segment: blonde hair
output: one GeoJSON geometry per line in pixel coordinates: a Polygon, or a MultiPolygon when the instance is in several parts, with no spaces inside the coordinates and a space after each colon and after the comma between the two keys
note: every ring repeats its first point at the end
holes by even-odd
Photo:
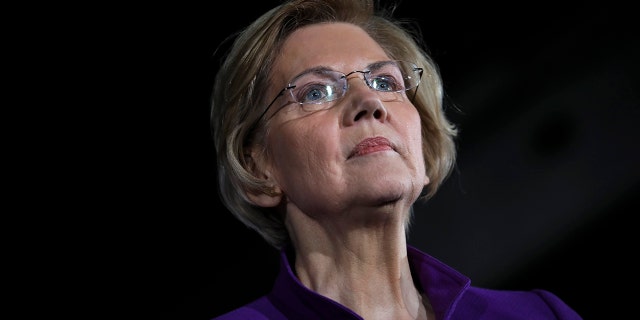
{"type": "Polygon", "coordinates": [[[226,207],[243,223],[257,232],[273,247],[281,248],[290,241],[284,223],[284,217],[272,208],[263,208],[252,205],[245,194],[247,190],[269,193],[271,188],[263,180],[252,175],[249,165],[245,160],[248,146],[261,137],[255,127],[255,123],[266,107],[263,94],[268,85],[268,79],[276,55],[285,39],[294,31],[306,25],[329,22],[347,22],[361,27],[382,47],[391,59],[411,61],[424,69],[421,83],[417,89],[413,102],[421,117],[423,150],[427,175],[431,180],[421,198],[425,200],[431,197],[450,173],[455,161],[456,153],[454,141],[457,129],[446,119],[443,108],[443,92],[441,80],[437,67],[425,50],[418,27],[408,22],[402,22],[392,17],[394,7],[381,8],[372,0],[291,0],[283,3],[265,13],[238,34],[216,75],[212,96],[211,125],[217,158],[217,168],[220,197],[226,207]]]}

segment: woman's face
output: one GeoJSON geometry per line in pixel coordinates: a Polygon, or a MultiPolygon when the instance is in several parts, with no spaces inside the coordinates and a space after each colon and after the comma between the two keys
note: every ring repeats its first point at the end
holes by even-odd
{"type": "MultiPolygon", "coordinates": [[[[344,97],[328,103],[332,106],[323,110],[311,112],[303,110],[298,103],[288,103],[292,97],[287,93],[276,100],[264,117],[269,120],[266,147],[270,156],[267,163],[268,174],[282,191],[289,206],[293,205],[312,216],[329,212],[342,212],[359,208],[388,208],[398,205],[408,208],[417,198],[427,182],[421,145],[421,126],[419,114],[404,92],[396,101],[384,101],[378,93],[367,86],[361,73],[355,73],[348,76],[348,89],[344,97]]],[[[341,23],[309,25],[294,32],[284,43],[283,49],[276,62],[267,94],[269,102],[295,77],[312,68],[325,67],[347,74],[355,70],[363,70],[371,63],[390,59],[379,45],[361,29],[353,25],[341,23]]]]}

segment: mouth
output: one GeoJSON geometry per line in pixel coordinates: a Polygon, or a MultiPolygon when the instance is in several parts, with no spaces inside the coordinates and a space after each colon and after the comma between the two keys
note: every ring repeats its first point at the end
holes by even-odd
{"type": "Polygon", "coordinates": [[[349,158],[361,156],[377,152],[384,151],[394,150],[389,140],[380,136],[369,138],[363,140],[355,146],[349,155],[348,159],[349,158]]]}

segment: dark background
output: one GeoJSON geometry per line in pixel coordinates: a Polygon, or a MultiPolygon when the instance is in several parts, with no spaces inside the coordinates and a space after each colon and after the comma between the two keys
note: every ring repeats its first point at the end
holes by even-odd
{"type": "MultiPolygon", "coordinates": [[[[472,278],[472,284],[501,289],[543,288],[552,291],[586,318],[616,318],[633,311],[633,294],[622,293],[637,286],[635,215],[639,210],[640,153],[638,149],[640,111],[638,27],[632,9],[612,2],[568,5],[539,2],[514,4],[423,3],[405,0],[396,15],[419,22],[429,51],[442,71],[450,119],[460,127],[458,167],[431,201],[417,206],[409,241],[472,278]]],[[[99,184],[86,208],[93,218],[79,221],[87,237],[97,239],[87,250],[96,254],[91,262],[101,270],[86,280],[92,288],[111,293],[99,299],[102,306],[93,313],[111,313],[117,306],[129,309],[121,314],[141,317],[206,320],[248,302],[268,292],[277,271],[277,254],[261,238],[236,221],[217,199],[213,144],[208,129],[209,95],[220,56],[213,53],[222,40],[279,2],[273,0],[233,6],[174,4],[104,9],[110,13],[96,36],[108,40],[94,49],[106,57],[94,62],[101,70],[89,70],[110,80],[96,82],[106,106],[100,108],[101,125],[107,121],[95,155],[101,163],[87,172],[87,178],[99,184]]]]}

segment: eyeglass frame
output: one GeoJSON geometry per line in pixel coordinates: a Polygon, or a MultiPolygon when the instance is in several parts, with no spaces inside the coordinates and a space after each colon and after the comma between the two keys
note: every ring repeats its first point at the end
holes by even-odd
{"type": "MultiPolygon", "coordinates": [[[[413,71],[418,73],[418,81],[415,87],[407,88],[401,91],[404,92],[414,89],[417,89],[421,81],[424,70],[423,68],[419,67],[414,63],[408,61],[398,60],[388,60],[386,61],[381,61],[369,64],[367,68],[372,65],[377,63],[390,62],[398,62],[408,63],[413,66],[412,72],[413,71]]],[[[294,89],[298,85],[293,85],[289,84],[281,90],[269,104],[257,119],[254,125],[254,127],[259,123],[271,107],[276,101],[282,95],[288,90],[294,89]]],[[[371,70],[366,69],[364,70],[355,70],[345,74],[339,71],[331,70],[337,72],[344,74],[341,78],[346,78],[351,75],[355,73],[361,73],[366,84],[369,88],[377,92],[384,92],[379,90],[374,89],[369,81],[365,75],[370,73],[371,70]]],[[[345,96],[349,87],[349,86],[346,87],[344,95],[337,99],[339,99],[345,96]]],[[[272,117],[284,107],[277,110],[272,116],[272,117]]],[[[336,100],[319,103],[319,104],[331,102],[336,100]]],[[[294,79],[301,75],[301,74],[293,78],[294,79]]],[[[296,102],[295,103],[302,104],[304,103],[296,102]]],[[[398,91],[392,91],[395,92],[401,92],[400,90],[398,91]]],[[[415,98],[415,92],[414,95],[415,98]]]]}

